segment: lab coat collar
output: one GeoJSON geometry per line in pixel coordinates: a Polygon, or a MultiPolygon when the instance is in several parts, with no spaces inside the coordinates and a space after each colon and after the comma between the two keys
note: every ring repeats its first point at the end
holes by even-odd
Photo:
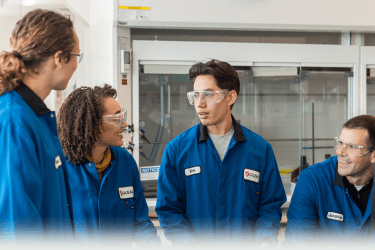
{"type": "Polygon", "coordinates": [[[15,90],[26,102],[37,115],[40,116],[48,113],[52,111],[47,108],[47,107],[43,101],[26,85],[21,81],[20,84],[15,90]]]}
{"type": "Polygon", "coordinates": [[[345,185],[344,178],[346,177],[341,176],[338,172],[338,162],[336,162],[335,171],[335,179],[334,184],[337,185],[344,187],[345,187],[345,185]]]}
{"type": "MultiPolygon", "coordinates": [[[[234,131],[233,138],[238,142],[246,142],[246,139],[242,130],[242,127],[239,125],[232,114],[232,120],[234,131]]],[[[207,141],[209,137],[208,134],[207,127],[200,123],[199,126],[199,143],[203,141],[207,141]]]]}

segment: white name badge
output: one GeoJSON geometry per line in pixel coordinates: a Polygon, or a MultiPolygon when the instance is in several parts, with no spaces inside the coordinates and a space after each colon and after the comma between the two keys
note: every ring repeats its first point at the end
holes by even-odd
{"type": "Polygon", "coordinates": [[[244,171],[243,178],[246,180],[251,181],[257,183],[259,183],[260,173],[259,171],[249,169],[245,168],[244,171]]]}
{"type": "Polygon", "coordinates": [[[133,186],[129,186],[127,187],[119,187],[119,193],[120,199],[124,199],[133,198],[134,196],[134,190],[133,186]]]}
{"type": "Polygon", "coordinates": [[[196,167],[192,167],[185,169],[185,176],[189,176],[199,174],[201,173],[201,167],[199,166],[194,166],[196,167]]]}
{"type": "Polygon", "coordinates": [[[60,157],[58,154],[55,158],[55,161],[54,162],[56,170],[61,166],[62,166],[62,162],[60,157]]]}
{"type": "Polygon", "coordinates": [[[343,222],[344,220],[344,215],[339,213],[333,212],[328,212],[327,214],[327,218],[329,219],[343,222]]]}

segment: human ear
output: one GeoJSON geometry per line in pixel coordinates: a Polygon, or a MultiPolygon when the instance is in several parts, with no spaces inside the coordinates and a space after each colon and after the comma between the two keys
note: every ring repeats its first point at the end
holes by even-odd
{"type": "Polygon", "coordinates": [[[372,151],[371,154],[371,163],[375,164],[375,151],[372,151]]]}
{"type": "Polygon", "coordinates": [[[229,106],[233,105],[236,101],[237,97],[237,92],[234,90],[233,90],[229,92],[228,95],[230,99],[228,103],[229,106]]]}
{"type": "Polygon", "coordinates": [[[61,68],[63,67],[63,63],[64,61],[62,57],[63,53],[63,51],[57,51],[54,55],[54,61],[57,68],[61,68]]]}

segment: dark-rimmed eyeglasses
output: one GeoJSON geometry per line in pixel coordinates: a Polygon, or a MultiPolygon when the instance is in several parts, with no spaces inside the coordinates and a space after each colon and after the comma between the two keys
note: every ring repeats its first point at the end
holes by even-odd
{"type": "Polygon", "coordinates": [[[81,51],[77,54],[78,53],[70,53],[70,55],[77,56],[77,60],[78,64],[82,61],[83,55],[84,54],[83,51],[81,51]]]}

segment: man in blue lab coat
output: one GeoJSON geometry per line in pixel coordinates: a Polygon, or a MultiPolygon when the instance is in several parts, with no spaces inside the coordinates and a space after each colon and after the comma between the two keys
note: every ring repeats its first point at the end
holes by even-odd
{"type": "Polygon", "coordinates": [[[201,123],[189,129],[170,142],[166,147],[161,164],[158,182],[156,211],[167,239],[179,245],[198,243],[218,243],[261,244],[271,245],[276,243],[276,238],[279,230],[281,215],[281,206],[286,200],[285,192],[271,145],[258,135],[237,123],[231,113],[232,107],[236,101],[240,88],[239,78],[234,68],[229,63],[213,60],[206,63],[198,63],[192,66],[189,72],[189,77],[192,82],[195,90],[187,93],[190,104],[195,106],[196,111],[201,123]]]}
{"type": "Polygon", "coordinates": [[[344,124],[340,136],[334,139],[337,155],[304,170],[299,177],[291,202],[288,213],[288,219],[286,237],[286,245],[305,244],[314,243],[315,246],[330,244],[342,244],[346,246],[350,244],[364,244],[370,237],[370,221],[372,198],[374,166],[375,160],[375,116],[363,115],[352,118],[344,124]]]}

